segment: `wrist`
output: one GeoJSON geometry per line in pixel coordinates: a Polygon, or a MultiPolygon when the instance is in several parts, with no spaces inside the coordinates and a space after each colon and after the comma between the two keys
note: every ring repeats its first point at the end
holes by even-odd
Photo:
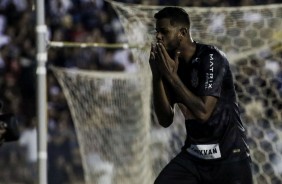
{"type": "Polygon", "coordinates": [[[172,84],[177,82],[179,79],[179,78],[177,74],[172,74],[166,77],[166,78],[168,82],[172,84]]]}

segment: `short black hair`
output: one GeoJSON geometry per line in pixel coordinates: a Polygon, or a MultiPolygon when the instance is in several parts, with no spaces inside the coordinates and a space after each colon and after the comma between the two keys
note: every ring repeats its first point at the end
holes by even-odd
{"type": "Polygon", "coordinates": [[[171,26],[172,25],[174,25],[176,23],[187,26],[189,29],[190,27],[190,18],[188,13],[183,9],[179,7],[166,7],[162,9],[154,15],[154,18],[158,20],[161,19],[166,18],[170,19],[171,26]]]}

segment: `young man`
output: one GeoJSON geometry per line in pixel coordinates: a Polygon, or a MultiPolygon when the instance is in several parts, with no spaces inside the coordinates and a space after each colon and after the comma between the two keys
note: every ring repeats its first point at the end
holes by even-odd
{"type": "Polygon", "coordinates": [[[223,53],[214,46],[197,43],[192,38],[190,34],[190,21],[189,16],[183,9],[175,7],[166,7],[155,14],[156,24],[156,37],[157,41],[156,45],[152,45],[150,59],[150,65],[153,76],[153,96],[155,111],[159,122],[163,127],[167,127],[172,124],[174,113],[173,106],[178,104],[185,118],[185,123],[187,134],[186,140],[181,152],[163,169],[155,181],[155,184],[252,184],[252,179],[251,166],[248,147],[246,143],[245,131],[240,118],[232,76],[228,61],[223,53]]]}

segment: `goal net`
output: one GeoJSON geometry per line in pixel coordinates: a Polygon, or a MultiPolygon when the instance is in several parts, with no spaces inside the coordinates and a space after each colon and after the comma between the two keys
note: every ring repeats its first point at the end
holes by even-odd
{"type": "Polygon", "coordinates": [[[70,108],[75,125],[79,143],[83,165],[86,183],[108,184],[112,183],[123,184],[127,184],[138,183],[143,184],[152,183],[152,170],[149,152],[150,140],[150,88],[146,86],[149,82],[146,78],[137,73],[128,74],[115,72],[111,73],[105,72],[91,72],[74,69],[52,68],[53,72],[57,78],[62,87],[70,108]]]}
{"type": "MultiPolygon", "coordinates": [[[[186,134],[183,122],[183,117],[176,105],[176,114],[173,125],[168,128],[161,128],[155,118],[151,100],[151,75],[148,63],[150,44],[154,38],[154,21],[153,16],[162,6],[147,6],[128,4],[110,1],[117,13],[124,28],[129,44],[139,45],[139,48],[131,49],[135,61],[139,69],[134,73],[99,72],[57,68],[52,69],[62,87],[67,99],[75,125],[81,152],[86,181],[87,183],[138,184],[143,184],[153,183],[155,177],[168,162],[180,149],[183,144],[186,134]]],[[[281,70],[282,62],[282,5],[269,5],[265,6],[238,7],[234,8],[206,8],[184,7],[191,17],[191,33],[195,41],[214,44],[224,51],[229,59],[233,73],[240,107],[245,124],[253,162],[254,179],[256,184],[281,183],[282,179],[282,98],[282,74],[281,70]]]]}

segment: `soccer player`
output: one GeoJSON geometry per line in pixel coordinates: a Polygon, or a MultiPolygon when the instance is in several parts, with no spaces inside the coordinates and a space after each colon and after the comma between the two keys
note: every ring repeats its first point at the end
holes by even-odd
{"type": "Polygon", "coordinates": [[[214,46],[200,43],[193,40],[190,34],[190,22],[189,15],[183,9],[176,7],[165,7],[154,15],[156,22],[156,44],[152,44],[151,52],[149,61],[153,77],[153,93],[154,107],[160,125],[164,127],[168,127],[173,123],[174,109],[176,103],[180,108],[185,118],[185,124],[187,135],[184,146],[178,155],[168,163],[155,180],[155,184],[252,184],[251,161],[248,146],[246,142],[245,130],[241,121],[237,104],[232,75],[228,61],[223,52],[214,46]]]}

